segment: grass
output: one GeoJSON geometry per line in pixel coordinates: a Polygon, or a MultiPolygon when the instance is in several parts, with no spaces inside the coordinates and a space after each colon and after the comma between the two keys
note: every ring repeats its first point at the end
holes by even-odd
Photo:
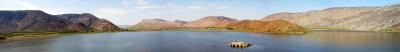
{"type": "Polygon", "coordinates": [[[105,31],[95,30],[91,30],[83,32],[18,32],[2,33],[0,35],[0,40],[22,40],[37,39],[41,39],[50,38],[62,36],[74,34],[81,33],[97,33],[112,32],[124,32],[128,31],[132,32],[137,30],[118,29],[120,30],[110,31],[105,31]]]}

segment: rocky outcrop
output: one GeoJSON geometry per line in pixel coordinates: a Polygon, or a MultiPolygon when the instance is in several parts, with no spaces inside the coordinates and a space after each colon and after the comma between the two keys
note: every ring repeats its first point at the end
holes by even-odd
{"type": "Polygon", "coordinates": [[[233,23],[225,27],[230,28],[233,30],[240,31],[258,32],[277,33],[303,33],[308,31],[303,27],[294,23],[289,22],[284,20],[276,20],[266,21],[250,20],[242,20],[242,21],[235,23],[233,23]]]}
{"type": "Polygon", "coordinates": [[[85,32],[89,30],[90,30],[90,28],[84,24],[82,23],[76,22],[72,24],[68,27],[68,30],[71,32],[85,32]]]}
{"type": "Polygon", "coordinates": [[[106,31],[116,31],[120,29],[120,28],[115,25],[111,22],[105,19],[101,19],[97,20],[90,25],[89,27],[95,30],[106,31]]]}
{"type": "Polygon", "coordinates": [[[330,8],[322,10],[318,10],[306,12],[298,13],[280,13],[274,14],[267,16],[262,19],[263,21],[267,21],[279,19],[287,20],[288,21],[293,22],[307,28],[320,28],[341,29],[347,30],[364,31],[387,31],[396,30],[397,26],[400,22],[400,11],[400,5],[393,5],[391,6],[368,7],[338,7],[330,8]]]}
{"type": "MultiPolygon", "coordinates": [[[[0,11],[0,32],[4,33],[11,32],[64,32],[77,31],[81,31],[87,29],[87,28],[86,27],[90,27],[90,28],[97,27],[91,24],[95,23],[102,23],[103,20],[99,19],[96,17],[92,15],[87,13],[83,14],[73,14],[55,15],[51,15],[39,10],[19,10],[15,11],[0,11]],[[83,27],[81,26],[87,26],[83,27]],[[83,24],[85,25],[80,25],[83,24]]],[[[108,27],[104,27],[104,29],[109,28],[119,28],[117,27],[110,22],[109,21],[108,25],[113,25],[113,26],[108,27]]],[[[106,23],[108,22],[103,22],[106,23]]]]}
{"type": "Polygon", "coordinates": [[[100,20],[100,19],[93,15],[88,13],[85,13],[81,14],[67,14],[55,15],[61,18],[66,19],[69,21],[73,22],[77,22],[85,24],[87,26],[91,26],[92,23],[95,23],[96,20],[100,20]]]}
{"type": "Polygon", "coordinates": [[[200,19],[192,22],[190,22],[186,24],[183,25],[186,27],[223,27],[231,23],[239,22],[238,21],[238,20],[223,16],[207,16],[205,17],[200,19]]]}
{"type": "Polygon", "coordinates": [[[400,24],[396,24],[398,25],[395,25],[391,27],[385,29],[382,31],[389,32],[400,32],[400,24]]]}
{"type": "Polygon", "coordinates": [[[162,29],[173,28],[177,28],[182,27],[181,24],[176,23],[167,21],[162,19],[145,19],[143,20],[137,24],[130,28],[135,29],[162,29]]]}
{"type": "Polygon", "coordinates": [[[114,24],[109,21],[104,19],[100,19],[93,15],[88,13],[84,13],[82,14],[67,14],[57,15],[58,17],[63,18],[75,23],[83,23],[84,25],[89,27],[94,30],[107,31],[115,31],[121,29],[114,24]]]}

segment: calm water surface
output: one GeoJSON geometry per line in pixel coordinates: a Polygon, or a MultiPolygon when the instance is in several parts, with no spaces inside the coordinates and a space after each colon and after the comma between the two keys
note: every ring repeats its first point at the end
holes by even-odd
{"type": "Polygon", "coordinates": [[[30,40],[26,41],[6,42],[0,42],[0,52],[400,52],[400,33],[390,33],[368,32],[357,32],[335,31],[315,31],[310,33],[304,34],[271,34],[255,33],[233,32],[191,32],[169,31],[161,31],[159,32],[128,32],[106,33],[102,33],[88,34],[65,36],[60,38],[43,40],[30,40]],[[240,40],[250,42],[254,44],[254,45],[248,48],[230,48],[227,43],[233,40],[240,40]]]}

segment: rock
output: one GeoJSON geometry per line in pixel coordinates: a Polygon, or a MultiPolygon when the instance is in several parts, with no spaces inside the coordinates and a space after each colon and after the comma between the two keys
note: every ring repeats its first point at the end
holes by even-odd
{"type": "Polygon", "coordinates": [[[107,31],[115,31],[121,29],[114,24],[109,21],[104,19],[100,19],[93,15],[89,13],[84,13],[82,14],[67,14],[57,15],[57,16],[68,20],[75,23],[83,23],[84,25],[89,27],[94,30],[107,31]]]}
{"type": "Polygon", "coordinates": [[[116,25],[109,21],[105,19],[100,19],[98,20],[97,20],[93,23],[91,24],[90,28],[95,29],[93,30],[107,31],[115,31],[120,30],[120,28],[116,26],[116,25]]]}
{"type": "Polygon", "coordinates": [[[171,22],[161,19],[145,19],[143,20],[137,24],[132,27],[132,29],[161,29],[174,28],[178,28],[183,27],[181,25],[177,23],[171,22]]]}
{"type": "Polygon", "coordinates": [[[175,20],[174,23],[176,23],[180,25],[183,25],[189,23],[187,21],[177,20],[175,20]]]}
{"type": "Polygon", "coordinates": [[[74,32],[85,32],[89,30],[90,30],[90,28],[84,24],[82,23],[76,22],[74,23],[68,27],[69,31],[74,32]]]}
{"type": "Polygon", "coordinates": [[[223,27],[231,23],[239,22],[238,21],[238,20],[223,16],[207,16],[205,17],[200,19],[192,22],[190,22],[186,24],[183,25],[186,27],[223,27]]]}
{"type": "Polygon", "coordinates": [[[303,33],[308,31],[303,27],[294,23],[289,22],[284,20],[277,20],[265,21],[249,20],[242,20],[242,21],[235,23],[233,23],[227,26],[229,28],[233,28],[233,30],[240,31],[258,32],[262,32],[275,33],[300,33],[298,32],[303,33]]]}
{"type": "Polygon", "coordinates": [[[66,19],[72,22],[77,22],[85,24],[87,26],[91,26],[92,23],[95,23],[96,20],[100,20],[100,19],[93,15],[88,13],[84,13],[82,14],[65,14],[57,15],[58,17],[66,19]]]}
{"type": "Polygon", "coordinates": [[[385,29],[384,31],[387,32],[400,32],[400,24],[396,24],[398,25],[395,25],[391,27],[385,29]]]}
{"type": "Polygon", "coordinates": [[[262,20],[265,21],[280,19],[286,20],[292,22],[293,22],[307,28],[319,28],[340,29],[344,30],[365,31],[383,31],[387,29],[389,29],[395,25],[400,24],[400,13],[400,6],[396,5],[392,5],[394,6],[388,6],[368,7],[335,7],[317,11],[313,11],[297,13],[279,13],[270,15],[263,18],[262,20]]]}

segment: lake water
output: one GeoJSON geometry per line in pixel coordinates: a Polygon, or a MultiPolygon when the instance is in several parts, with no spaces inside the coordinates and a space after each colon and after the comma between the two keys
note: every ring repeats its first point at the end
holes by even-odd
{"type": "Polygon", "coordinates": [[[256,33],[234,32],[195,32],[173,31],[156,31],[152,32],[127,32],[105,33],[101,33],[87,34],[64,36],[59,38],[43,40],[29,40],[25,41],[5,42],[0,42],[0,52],[400,52],[400,33],[391,33],[369,32],[357,32],[335,31],[316,31],[305,34],[272,34],[256,33]],[[237,40],[246,41],[254,44],[250,47],[246,48],[232,48],[228,46],[228,42],[233,40],[237,40]]]}

